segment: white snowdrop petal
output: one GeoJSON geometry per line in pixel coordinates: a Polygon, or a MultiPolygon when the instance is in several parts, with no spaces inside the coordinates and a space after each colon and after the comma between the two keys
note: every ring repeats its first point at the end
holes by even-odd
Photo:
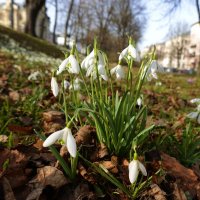
{"type": "Polygon", "coordinates": [[[64,89],[65,89],[69,88],[70,84],[71,83],[65,80],[64,81],[64,89]]]}
{"type": "Polygon", "coordinates": [[[115,67],[110,70],[111,75],[112,75],[116,72],[117,66],[115,67]]]}
{"type": "Polygon", "coordinates": [[[200,103],[200,98],[195,98],[189,101],[192,103],[200,103]]]}
{"type": "Polygon", "coordinates": [[[117,70],[116,68],[116,73],[117,79],[122,79],[126,76],[125,75],[123,68],[120,66],[122,65],[118,65],[117,70]]]}
{"type": "Polygon", "coordinates": [[[51,88],[52,92],[55,97],[58,95],[59,91],[58,83],[57,82],[55,77],[52,77],[51,80],[51,88]]]}
{"type": "Polygon", "coordinates": [[[90,65],[87,70],[86,75],[86,77],[89,77],[91,74],[93,70],[94,66],[92,65],[90,65]]]}
{"type": "Polygon", "coordinates": [[[99,64],[98,67],[98,73],[101,75],[106,75],[106,73],[105,66],[101,64],[99,64]]]}
{"type": "Polygon", "coordinates": [[[75,138],[72,136],[71,129],[68,133],[67,140],[67,145],[66,143],[67,147],[67,148],[69,152],[72,157],[76,157],[76,153],[77,149],[75,138]]]}
{"type": "Polygon", "coordinates": [[[121,60],[127,55],[128,51],[128,47],[126,48],[121,52],[119,56],[119,60],[121,60]]]}
{"type": "Polygon", "coordinates": [[[129,167],[129,179],[131,183],[134,183],[137,179],[139,172],[138,168],[138,164],[137,160],[134,160],[130,162],[129,167]]]}
{"type": "Polygon", "coordinates": [[[128,52],[131,56],[132,58],[137,59],[137,52],[135,48],[134,49],[133,45],[129,45],[128,48],[128,52]]]}
{"type": "Polygon", "coordinates": [[[60,66],[59,66],[57,71],[56,74],[58,75],[64,71],[66,67],[66,66],[68,63],[68,58],[67,58],[63,61],[62,62],[60,66]]]}
{"type": "Polygon", "coordinates": [[[62,138],[64,131],[64,129],[57,131],[53,133],[44,141],[43,146],[43,147],[47,147],[53,144],[58,140],[62,138]]]}
{"type": "Polygon", "coordinates": [[[191,119],[196,119],[198,115],[198,112],[192,112],[188,114],[187,117],[191,119]]]}
{"type": "Polygon", "coordinates": [[[139,161],[138,160],[138,165],[140,170],[144,176],[147,176],[147,172],[146,169],[143,164],[139,161]]]}
{"type": "Polygon", "coordinates": [[[106,81],[108,81],[108,76],[106,75],[101,75],[102,79],[106,81]]]}
{"type": "Polygon", "coordinates": [[[78,63],[75,57],[73,56],[75,55],[70,55],[69,57],[69,61],[71,65],[69,69],[69,73],[70,72],[74,74],[78,74],[80,70],[79,64],[78,63]]]}

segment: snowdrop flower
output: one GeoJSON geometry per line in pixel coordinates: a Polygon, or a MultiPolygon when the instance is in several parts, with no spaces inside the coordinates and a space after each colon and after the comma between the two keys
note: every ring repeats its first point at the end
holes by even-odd
{"type": "Polygon", "coordinates": [[[197,111],[196,112],[192,112],[187,115],[188,118],[197,120],[197,121],[200,125],[200,103],[197,107],[197,111]]]}
{"type": "Polygon", "coordinates": [[[123,69],[121,65],[119,63],[117,66],[112,69],[111,70],[110,72],[112,76],[115,72],[116,75],[116,77],[119,81],[120,80],[125,78],[125,74],[123,69]]]}
{"type": "Polygon", "coordinates": [[[145,167],[144,166],[139,160],[135,159],[133,160],[129,163],[128,169],[129,167],[129,179],[131,183],[131,184],[135,182],[137,179],[139,172],[140,170],[144,176],[147,176],[147,172],[145,167]]]}
{"type": "Polygon", "coordinates": [[[82,82],[82,80],[78,78],[76,78],[73,83],[73,85],[72,83],[69,87],[70,91],[72,88],[75,92],[76,91],[80,90],[81,86],[80,87],[80,82],[82,82]]]}
{"type": "Polygon", "coordinates": [[[135,47],[131,44],[129,44],[129,46],[122,51],[119,56],[119,60],[121,60],[126,57],[129,59],[131,59],[131,58],[138,62],[140,61],[140,57],[135,47]]]}
{"type": "Polygon", "coordinates": [[[137,100],[137,104],[140,108],[142,105],[143,101],[142,97],[139,97],[137,100]]]}
{"type": "Polygon", "coordinates": [[[43,146],[44,147],[48,147],[55,143],[58,140],[62,140],[66,146],[69,152],[72,157],[76,157],[76,154],[77,148],[75,139],[72,134],[71,129],[70,129],[66,127],[64,129],[57,131],[53,133],[44,141],[43,146]]]}
{"type": "Polygon", "coordinates": [[[78,62],[75,57],[74,55],[71,55],[63,61],[58,68],[57,72],[57,76],[58,75],[64,71],[66,69],[67,69],[69,73],[75,74],[79,74],[80,70],[80,68],[78,62]]]}
{"type": "Polygon", "coordinates": [[[105,67],[106,65],[104,58],[101,52],[97,50],[98,51],[97,54],[97,58],[95,56],[94,50],[82,61],[81,66],[81,68],[86,70],[86,77],[92,76],[94,80],[95,79],[97,78],[97,74],[95,65],[96,59],[97,59],[97,68],[99,76],[106,81],[108,80],[108,78],[105,67]]]}
{"type": "Polygon", "coordinates": [[[41,72],[37,71],[32,73],[28,76],[28,80],[31,80],[36,81],[38,76],[41,74],[39,73],[41,72]]]}
{"type": "Polygon", "coordinates": [[[195,98],[189,101],[192,103],[196,103],[199,104],[200,102],[200,98],[195,98]]]}
{"type": "Polygon", "coordinates": [[[70,82],[66,80],[64,80],[64,89],[66,89],[70,87],[70,82]]]}
{"type": "Polygon", "coordinates": [[[163,67],[161,65],[160,66],[156,60],[152,60],[150,65],[147,71],[147,72],[146,76],[148,81],[150,81],[153,79],[151,78],[158,79],[158,77],[156,73],[158,72],[162,73],[163,71],[163,67]]]}
{"type": "Polygon", "coordinates": [[[55,97],[58,95],[59,91],[58,83],[57,82],[56,77],[52,77],[51,80],[51,88],[52,92],[55,97]]]}

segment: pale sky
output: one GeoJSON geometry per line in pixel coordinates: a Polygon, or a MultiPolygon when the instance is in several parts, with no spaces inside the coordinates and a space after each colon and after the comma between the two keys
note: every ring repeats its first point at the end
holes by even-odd
{"type": "MultiPolygon", "coordinates": [[[[138,45],[139,48],[142,49],[147,46],[154,44],[159,43],[165,40],[166,40],[166,36],[170,30],[171,26],[181,22],[190,24],[191,25],[197,22],[198,20],[196,9],[193,2],[195,0],[181,0],[183,1],[182,5],[176,12],[176,13],[171,16],[171,18],[167,17],[163,17],[166,12],[166,5],[160,4],[158,3],[162,0],[142,0],[146,3],[147,1],[147,21],[146,28],[143,34],[141,41],[138,45]]],[[[52,30],[53,28],[54,14],[54,8],[51,6],[47,5],[47,9],[48,9],[47,13],[50,18],[51,22],[50,29],[52,30]]],[[[22,4],[25,0],[15,0],[16,3],[18,3],[22,4]]],[[[5,2],[5,0],[0,0],[0,3],[5,2]]]]}

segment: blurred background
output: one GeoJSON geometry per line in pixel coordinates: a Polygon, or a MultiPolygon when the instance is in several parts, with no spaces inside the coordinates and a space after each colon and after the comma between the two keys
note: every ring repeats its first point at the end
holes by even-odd
{"type": "Polygon", "coordinates": [[[153,44],[157,46],[157,56],[160,63],[165,67],[167,71],[179,71],[192,73],[193,71],[197,71],[200,65],[200,0],[107,0],[12,0],[0,0],[0,25],[11,28],[17,31],[26,33],[58,45],[70,47],[74,39],[77,43],[79,51],[84,54],[88,45],[92,43],[95,36],[97,36],[101,49],[108,53],[111,60],[115,61],[117,58],[116,52],[122,50],[127,44],[128,36],[133,37],[137,47],[140,51],[142,57],[151,50],[153,44]]]}

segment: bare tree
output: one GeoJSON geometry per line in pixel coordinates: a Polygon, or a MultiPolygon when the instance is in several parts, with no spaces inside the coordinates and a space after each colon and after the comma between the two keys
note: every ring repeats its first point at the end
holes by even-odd
{"type": "Polygon", "coordinates": [[[14,10],[13,5],[14,7],[14,0],[11,0],[10,3],[10,25],[13,30],[14,27],[14,10]]]}
{"type": "MultiPolygon", "coordinates": [[[[169,15],[174,13],[177,9],[178,8],[179,8],[183,1],[184,0],[162,0],[160,1],[166,4],[168,4],[169,7],[168,8],[166,15],[169,15]]],[[[198,17],[198,21],[200,22],[200,5],[199,0],[188,0],[190,4],[191,3],[194,3],[195,5],[198,17]]]]}
{"type": "Polygon", "coordinates": [[[39,13],[43,6],[45,6],[45,0],[26,0],[25,4],[26,8],[26,19],[27,17],[25,28],[25,32],[34,36],[36,36],[36,34],[35,30],[37,17],[39,13]]]}
{"type": "Polygon", "coordinates": [[[55,10],[55,17],[54,21],[53,34],[53,43],[56,43],[56,31],[57,25],[58,11],[58,0],[54,0],[55,10]]]}
{"type": "Polygon", "coordinates": [[[72,12],[72,11],[74,4],[74,0],[71,0],[70,3],[69,8],[66,19],[65,25],[64,40],[64,45],[66,45],[67,40],[67,36],[69,24],[70,19],[72,12]]]}

